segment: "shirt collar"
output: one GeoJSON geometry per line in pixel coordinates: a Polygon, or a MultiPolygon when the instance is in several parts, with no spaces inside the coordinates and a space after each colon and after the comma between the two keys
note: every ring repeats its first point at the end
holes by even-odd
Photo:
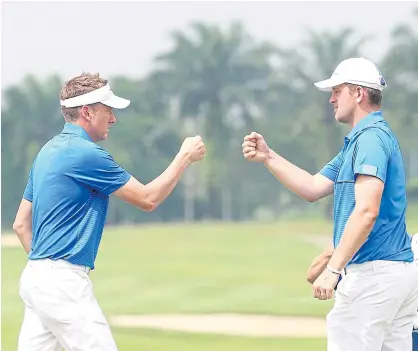
{"type": "Polygon", "coordinates": [[[81,137],[82,138],[89,141],[93,141],[84,128],[78,125],[67,122],[66,122],[63,129],[61,133],[66,134],[74,134],[81,137]]]}
{"type": "Polygon", "coordinates": [[[347,136],[346,139],[351,140],[355,135],[356,134],[361,131],[372,125],[384,120],[384,119],[380,110],[379,111],[375,111],[371,113],[358,122],[350,132],[347,136]]]}

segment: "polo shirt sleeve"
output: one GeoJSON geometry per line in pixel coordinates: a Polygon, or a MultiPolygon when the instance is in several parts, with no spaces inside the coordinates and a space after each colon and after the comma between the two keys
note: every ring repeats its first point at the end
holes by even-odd
{"type": "Polygon", "coordinates": [[[32,163],[32,166],[30,170],[28,180],[24,191],[23,198],[30,202],[33,202],[33,169],[34,165],[32,163]]]}
{"type": "Polygon", "coordinates": [[[376,177],[385,182],[386,180],[388,164],[393,150],[393,142],[389,134],[382,130],[377,128],[371,128],[364,131],[357,139],[353,155],[353,169],[355,178],[359,175],[367,175],[376,177]]]}
{"type": "Polygon", "coordinates": [[[107,196],[111,195],[112,193],[120,188],[128,182],[131,176],[128,172],[116,163],[111,155],[105,150],[98,146],[85,150],[81,150],[76,154],[69,155],[72,163],[72,176],[76,181],[93,189],[107,196]]]}
{"type": "Polygon", "coordinates": [[[343,150],[341,150],[336,156],[321,169],[319,173],[326,177],[332,181],[335,182],[338,174],[338,172],[342,162],[342,154],[343,150]]]}

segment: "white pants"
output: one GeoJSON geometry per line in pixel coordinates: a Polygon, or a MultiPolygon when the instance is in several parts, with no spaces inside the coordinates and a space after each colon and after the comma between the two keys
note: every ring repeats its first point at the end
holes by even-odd
{"type": "Polygon", "coordinates": [[[413,320],[417,313],[418,299],[418,265],[413,263],[382,261],[374,261],[356,265],[347,266],[347,272],[339,284],[336,292],[334,307],[327,316],[328,346],[327,351],[412,351],[412,338],[413,320]]]}
{"type": "MultiPolygon", "coordinates": [[[[416,233],[412,235],[411,245],[414,256],[415,263],[418,267],[418,233],[416,233]]],[[[418,329],[418,304],[417,307],[417,311],[416,315],[414,319],[413,326],[414,324],[414,329],[418,329]]]]}
{"type": "Polygon", "coordinates": [[[117,347],[108,324],[94,296],[92,284],[85,267],[75,265],[63,260],[56,261],[46,259],[29,261],[22,274],[20,282],[20,295],[25,305],[24,317],[18,341],[18,351],[59,351],[63,348],[67,351],[117,351],[117,347]]]}

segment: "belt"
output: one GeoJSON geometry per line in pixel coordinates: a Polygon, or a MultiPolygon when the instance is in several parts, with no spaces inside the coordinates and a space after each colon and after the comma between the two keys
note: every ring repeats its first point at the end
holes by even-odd
{"type": "Polygon", "coordinates": [[[359,264],[351,264],[347,266],[343,269],[342,274],[343,276],[349,273],[356,272],[368,272],[366,271],[372,272],[376,272],[382,268],[387,267],[391,267],[403,265],[408,265],[409,263],[410,262],[398,261],[380,260],[376,260],[374,261],[370,261],[359,264]]]}
{"type": "Polygon", "coordinates": [[[28,263],[29,266],[41,266],[58,269],[68,269],[79,270],[83,271],[88,274],[90,273],[91,268],[87,266],[74,264],[64,259],[61,259],[55,260],[48,258],[44,258],[46,259],[41,259],[29,260],[28,263]]]}

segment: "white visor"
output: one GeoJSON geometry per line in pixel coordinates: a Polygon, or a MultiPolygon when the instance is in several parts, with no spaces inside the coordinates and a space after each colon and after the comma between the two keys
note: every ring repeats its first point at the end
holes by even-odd
{"type": "Polygon", "coordinates": [[[100,88],[88,93],[71,98],[64,100],[60,101],[61,106],[68,108],[77,107],[98,103],[101,103],[107,106],[117,109],[124,109],[130,104],[130,100],[120,97],[116,96],[111,90],[109,84],[107,84],[100,88]]]}

